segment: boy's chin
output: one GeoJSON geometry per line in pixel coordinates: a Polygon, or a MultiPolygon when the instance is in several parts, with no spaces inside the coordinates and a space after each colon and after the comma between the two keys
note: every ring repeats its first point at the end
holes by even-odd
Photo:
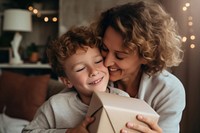
{"type": "Polygon", "coordinates": [[[99,87],[94,89],[93,92],[95,91],[104,92],[106,91],[107,87],[106,85],[106,87],[104,86],[105,87],[100,86],[99,87]]]}

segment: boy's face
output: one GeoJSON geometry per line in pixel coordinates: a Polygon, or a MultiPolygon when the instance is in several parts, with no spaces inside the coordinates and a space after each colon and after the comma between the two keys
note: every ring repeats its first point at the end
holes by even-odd
{"type": "Polygon", "coordinates": [[[66,78],[70,83],[70,84],[74,86],[78,92],[82,101],[86,103],[90,102],[87,100],[90,99],[93,91],[95,90],[100,91],[106,91],[107,86],[109,78],[108,70],[103,64],[103,59],[100,52],[98,48],[94,48],[86,47],[87,48],[85,51],[81,49],[78,49],[76,53],[67,59],[65,61],[64,65],[65,73],[67,74],[67,78],[66,78]]]}

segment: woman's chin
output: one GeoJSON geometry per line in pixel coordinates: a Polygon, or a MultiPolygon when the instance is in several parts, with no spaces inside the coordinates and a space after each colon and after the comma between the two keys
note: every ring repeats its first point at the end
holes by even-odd
{"type": "Polygon", "coordinates": [[[116,76],[110,76],[109,79],[110,81],[114,82],[120,79],[121,78],[119,78],[116,76]]]}

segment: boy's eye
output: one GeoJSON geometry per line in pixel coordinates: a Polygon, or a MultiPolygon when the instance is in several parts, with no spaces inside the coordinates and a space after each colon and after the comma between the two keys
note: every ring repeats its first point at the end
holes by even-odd
{"type": "Polygon", "coordinates": [[[81,67],[79,68],[75,68],[75,72],[79,72],[85,69],[85,67],[81,67]]]}
{"type": "Polygon", "coordinates": [[[98,64],[104,61],[102,60],[104,59],[102,59],[97,61],[94,63],[98,64]]]}

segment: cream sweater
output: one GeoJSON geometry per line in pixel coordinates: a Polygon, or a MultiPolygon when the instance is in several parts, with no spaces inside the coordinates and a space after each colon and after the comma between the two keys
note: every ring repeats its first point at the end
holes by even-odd
{"type": "Polygon", "coordinates": [[[164,71],[161,73],[150,77],[144,73],[141,80],[138,94],[138,98],[143,100],[147,102],[160,116],[159,123],[158,123],[161,128],[162,128],[163,132],[164,133],[179,133],[180,131],[179,126],[183,111],[185,107],[186,101],[185,94],[185,90],[182,84],[179,80],[179,79],[167,71],[164,71]]]}
{"type": "MultiPolygon", "coordinates": [[[[81,102],[76,91],[70,91],[72,92],[61,93],[53,96],[40,107],[37,112],[32,122],[27,126],[23,129],[22,133],[65,133],[67,129],[72,128],[78,125],[85,117],[89,106],[81,102]]],[[[129,96],[127,93],[121,90],[113,88],[114,87],[109,87],[110,89],[110,93],[125,96],[129,96]]]]}
{"type": "MultiPolygon", "coordinates": [[[[138,94],[138,98],[143,100],[147,102],[160,116],[159,122],[159,126],[163,129],[163,133],[179,133],[179,126],[183,111],[185,107],[185,91],[183,86],[181,82],[173,75],[167,71],[163,71],[162,73],[149,77],[147,74],[143,74],[140,85],[138,94]]],[[[54,96],[41,107],[38,111],[34,119],[23,131],[23,133],[29,132],[34,133],[62,133],[66,132],[66,129],[69,128],[74,127],[83,120],[86,114],[88,107],[87,105],[83,104],[77,96],[77,93],[73,92],[67,92],[69,93],[58,94],[54,96]]]]}

